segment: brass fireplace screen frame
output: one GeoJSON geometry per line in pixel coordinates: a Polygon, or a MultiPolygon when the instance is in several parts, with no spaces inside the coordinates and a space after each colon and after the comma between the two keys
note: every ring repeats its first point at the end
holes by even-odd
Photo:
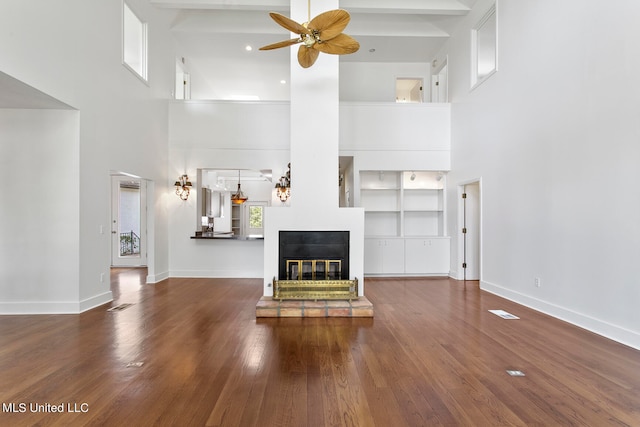
{"type": "Polygon", "coordinates": [[[342,266],[342,260],[286,260],[286,280],[339,280],[341,276],[342,266]]]}
{"type": "Polygon", "coordinates": [[[273,286],[274,292],[273,299],[281,301],[285,299],[306,300],[350,300],[358,298],[358,280],[340,280],[342,264],[342,260],[332,260],[320,259],[318,260],[286,260],[286,280],[273,279],[273,286]]]}

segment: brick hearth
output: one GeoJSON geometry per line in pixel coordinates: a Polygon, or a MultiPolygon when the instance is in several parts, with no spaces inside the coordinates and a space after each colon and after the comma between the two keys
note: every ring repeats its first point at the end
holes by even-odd
{"type": "Polygon", "coordinates": [[[363,296],[356,300],[351,301],[333,300],[303,301],[277,301],[268,296],[263,296],[258,302],[256,306],[256,318],[273,317],[373,317],[373,306],[369,300],[363,296]]]}

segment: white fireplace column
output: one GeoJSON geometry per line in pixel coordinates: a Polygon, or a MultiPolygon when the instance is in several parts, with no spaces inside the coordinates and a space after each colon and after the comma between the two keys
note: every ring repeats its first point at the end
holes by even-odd
{"type": "MultiPolygon", "coordinates": [[[[359,293],[363,296],[364,220],[364,210],[360,208],[339,208],[338,168],[339,144],[339,56],[321,53],[314,65],[306,69],[300,66],[297,59],[298,44],[291,48],[291,73],[290,77],[291,103],[290,155],[291,159],[291,196],[290,207],[272,207],[267,209],[265,215],[264,250],[264,296],[273,295],[271,280],[278,275],[278,238],[280,230],[350,231],[350,279],[359,278],[359,293]]],[[[290,16],[294,21],[301,23],[308,21],[307,1],[292,0],[290,16]]],[[[337,0],[312,1],[311,6],[311,18],[325,11],[339,8],[337,0]]]]}

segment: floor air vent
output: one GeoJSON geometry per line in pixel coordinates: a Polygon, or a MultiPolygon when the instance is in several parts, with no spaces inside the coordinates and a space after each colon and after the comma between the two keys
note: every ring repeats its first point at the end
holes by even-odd
{"type": "Polygon", "coordinates": [[[131,303],[125,303],[112,307],[107,310],[109,312],[122,311],[128,308],[134,304],[131,303]]]}
{"type": "Polygon", "coordinates": [[[487,310],[490,312],[504,319],[518,319],[520,318],[516,316],[503,310],[487,310]]]}

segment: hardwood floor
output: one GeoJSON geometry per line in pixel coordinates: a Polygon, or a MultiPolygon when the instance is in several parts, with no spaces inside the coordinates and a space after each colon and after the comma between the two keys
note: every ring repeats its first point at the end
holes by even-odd
{"type": "Polygon", "coordinates": [[[262,293],[261,279],[170,279],[155,285],[143,285],[145,269],[113,270],[115,303],[78,315],[0,316],[0,426],[104,425],[109,426],[491,426],[640,426],[640,352],[479,290],[477,282],[461,282],[445,279],[365,279],[365,292],[375,308],[375,318],[293,318],[255,319],[255,306],[262,293]],[[504,320],[487,310],[500,308],[518,316],[520,320],[504,320]],[[522,370],[525,377],[510,377],[505,370],[522,370]],[[121,311],[106,311],[122,303],[134,304],[121,311]],[[51,412],[62,405],[63,413],[51,412]]]}

